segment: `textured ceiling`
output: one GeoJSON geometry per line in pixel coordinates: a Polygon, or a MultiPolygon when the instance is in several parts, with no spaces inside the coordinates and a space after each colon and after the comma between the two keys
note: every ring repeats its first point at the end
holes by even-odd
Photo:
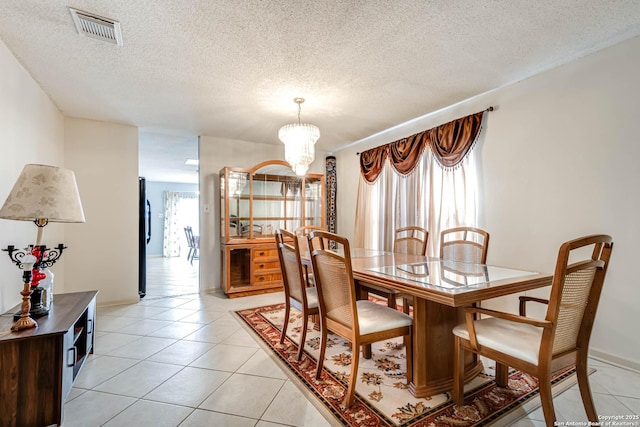
{"type": "Polygon", "coordinates": [[[198,166],[185,165],[185,160],[190,159],[198,160],[198,137],[164,132],[142,131],[139,134],[139,176],[144,177],[149,181],[154,181],[197,184],[198,180],[198,166]]]}
{"type": "Polygon", "coordinates": [[[221,137],[276,144],[278,127],[297,119],[293,97],[303,96],[302,120],[318,125],[322,133],[317,148],[330,151],[403,122],[532,75],[640,34],[640,0],[523,0],[485,1],[420,0],[320,1],[290,0],[274,1],[134,0],[1,0],[0,5],[0,38],[66,115],[131,124],[150,131],[221,137]],[[77,35],[68,6],[118,20],[122,24],[123,48],[77,35]]]}

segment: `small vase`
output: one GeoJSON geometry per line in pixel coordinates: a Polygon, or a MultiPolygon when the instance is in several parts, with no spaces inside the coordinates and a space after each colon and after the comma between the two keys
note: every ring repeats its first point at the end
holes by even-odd
{"type": "Polygon", "coordinates": [[[50,269],[46,268],[41,271],[47,276],[40,282],[39,287],[43,288],[42,304],[47,310],[47,311],[51,309],[53,301],[53,294],[54,274],[50,269]]]}

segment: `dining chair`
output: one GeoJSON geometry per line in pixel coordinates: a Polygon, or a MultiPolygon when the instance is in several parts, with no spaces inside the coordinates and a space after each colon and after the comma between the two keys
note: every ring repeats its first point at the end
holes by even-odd
{"type": "Polygon", "coordinates": [[[357,299],[352,269],[349,243],[346,238],[324,231],[312,231],[307,237],[319,300],[321,341],[320,350],[316,372],[316,379],[320,379],[326,350],[328,330],[350,341],[352,353],[351,368],[347,393],[342,406],[350,407],[354,399],[359,361],[360,346],[400,336],[404,337],[406,343],[407,385],[412,381],[412,318],[404,313],[370,301],[357,299]],[[329,248],[332,242],[343,248],[342,255],[329,248]]]}
{"type": "Polygon", "coordinates": [[[394,244],[393,251],[398,253],[415,254],[425,256],[426,252],[429,234],[427,230],[421,227],[415,226],[407,226],[395,230],[394,244]]]}
{"type": "MultiPolygon", "coordinates": [[[[395,230],[394,239],[393,252],[397,253],[412,254],[425,256],[426,252],[429,234],[427,230],[421,227],[415,226],[407,226],[395,230]]],[[[397,299],[403,296],[400,291],[385,288],[377,285],[366,283],[360,283],[361,299],[366,299],[370,293],[378,297],[386,299],[388,307],[395,309],[397,308],[397,299]]],[[[409,314],[407,302],[403,297],[404,305],[403,311],[409,314]]]]}
{"type": "Polygon", "coordinates": [[[508,368],[512,367],[538,378],[541,402],[546,424],[552,427],[556,420],[551,391],[551,374],[575,364],[581,398],[589,421],[596,423],[598,419],[590,390],[587,369],[587,359],[590,336],[613,245],[612,238],[607,235],[591,235],[566,242],[560,246],[549,299],[520,297],[520,315],[473,307],[465,308],[466,322],[452,329],[455,336],[454,361],[454,383],[452,398],[456,405],[463,405],[464,351],[470,351],[496,361],[496,384],[501,387],[508,387],[508,368]],[[526,317],[526,305],[527,301],[547,304],[547,312],[544,320],[526,317]],[[475,314],[490,316],[479,320],[474,319],[475,314]],[[586,249],[591,249],[591,256],[584,259],[586,249]]]}
{"type": "Polygon", "coordinates": [[[285,307],[284,322],[281,333],[280,342],[282,344],[286,335],[289,319],[291,307],[293,307],[301,312],[303,321],[299,346],[297,356],[297,361],[301,360],[305,342],[308,324],[308,317],[312,315],[318,315],[319,311],[318,296],[315,287],[308,287],[304,279],[300,254],[299,242],[294,234],[282,229],[277,229],[275,235],[277,250],[282,273],[285,297],[285,307]]]}
{"type": "MultiPolygon", "coordinates": [[[[486,264],[490,234],[486,231],[478,228],[470,227],[456,227],[448,229],[442,231],[440,235],[440,259],[450,261],[455,261],[479,264],[486,264]]],[[[405,306],[410,303],[407,298],[404,299],[405,306]]],[[[480,303],[474,303],[475,308],[480,303]]]]}
{"type": "Polygon", "coordinates": [[[184,227],[185,234],[189,249],[187,256],[187,260],[192,264],[194,259],[199,259],[199,238],[193,235],[192,227],[189,226],[184,227]]]}
{"type": "Polygon", "coordinates": [[[440,258],[446,260],[468,262],[480,264],[486,264],[489,240],[490,234],[482,229],[470,227],[457,227],[441,231],[440,237],[440,258]]]}
{"type": "MultiPolygon", "coordinates": [[[[308,226],[302,226],[295,229],[294,233],[298,240],[301,254],[308,254],[309,250],[308,251],[307,236],[311,231],[326,230],[324,227],[312,225],[308,226]]],[[[304,275],[307,282],[308,286],[315,286],[313,275],[308,265],[303,265],[304,275]]]]}

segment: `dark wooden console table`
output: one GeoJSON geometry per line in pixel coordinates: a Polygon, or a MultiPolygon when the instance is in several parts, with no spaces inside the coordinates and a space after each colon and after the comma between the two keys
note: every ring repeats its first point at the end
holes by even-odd
{"type": "Polygon", "coordinates": [[[97,291],[55,294],[52,307],[48,315],[37,319],[38,327],[14,333],[10,331],[13,322],[12,313],[19,310],[18,306],[0,318],[0,425],[21,427],[57,425],[62,425],[64,402],[88,354],[93,353],[96,300],[97,291]]]}

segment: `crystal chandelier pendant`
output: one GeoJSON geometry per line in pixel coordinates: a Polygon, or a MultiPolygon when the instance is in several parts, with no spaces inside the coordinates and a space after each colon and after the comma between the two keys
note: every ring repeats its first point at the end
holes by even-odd
{"type": "Polygon", "coordinates": [[[314,125],[300,122],[300,115],[301,105],[304,101],[303,97],[293,99],[298,105],[298,123],[283,126],[279,131],[278,136],[285,146],[285,159],[290,165],[293,171],[299,176],[304,176],[315,157],[315,144],[321,135],[318,127],[314,125]]]}

